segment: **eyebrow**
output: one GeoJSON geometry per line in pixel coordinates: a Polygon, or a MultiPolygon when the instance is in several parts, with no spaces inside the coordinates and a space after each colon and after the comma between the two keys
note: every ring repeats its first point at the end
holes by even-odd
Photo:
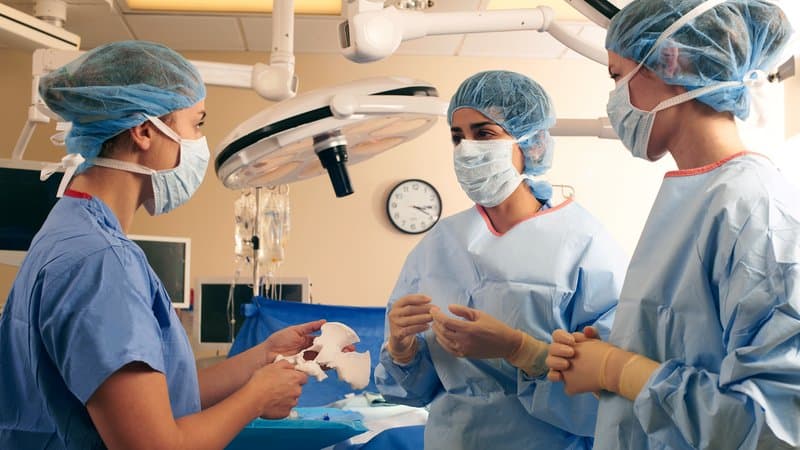
{"type": "MultiPolygon", "coordinates": [[[[485,126],[499,126],[495,123],[490,121],[484,121],[486,122],[482,122],[471,124],[470,124],[469,128],[473,130],[476,130],[481,128],[485,126]]],[[[459,132],[463,130],[459,127],[451,127],[451,132],[459,132]]]]}
{"type": "Polygon", "coordinates": [[[201,112],[201,116],[200,119],[201,121],[205,119],[207,115],[206,111],[205,110],[201,112]]]}

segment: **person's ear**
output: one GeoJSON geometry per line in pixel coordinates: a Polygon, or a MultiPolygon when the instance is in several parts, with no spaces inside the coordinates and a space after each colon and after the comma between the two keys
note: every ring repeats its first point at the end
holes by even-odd
{"type": "Polygon", "coordinates": [[[131,140],[136,148],[146,151],[150,149],[152,145],[152,141],[155,131],[154,127],[147,121],[128,130],[130,134],[131,140]]]}
{"type": "Polygon", "coordinates": [[[664,47],[660,53],[660,62],[664,70],[664,77],[671,78],[678,74],[680,68],[679,61],[680,50],[676,47],[664,47]]]}

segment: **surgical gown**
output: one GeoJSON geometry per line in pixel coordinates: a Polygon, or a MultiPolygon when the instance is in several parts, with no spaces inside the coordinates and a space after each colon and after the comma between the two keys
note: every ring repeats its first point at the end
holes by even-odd
{"type": "MultiPolygon", "coordinates": [[[[482,208],[476,207],[442,220],[408,256],[388,305],[406,295],[417,293],[428,295],[444,312],[452,302],[484,311],[509,325],[545,342],[551,342],[551,333],[557,329],[579,330],[588,325],[598,326],[602,334],[608,334],[627,261],[621,250],[601,225],[584,209],[572,200],[540,213],[516,225],[502,236],[494,231],[482,208]]],[[[458,358],[446,352],[436,341],[431,330],[419,335],[419,351],[408,365],[395,364],[386,350],[382,350],[375,374],[377,387],[389,401],[416,406],[430,404],[430,415],[425,431],[425,450],[448,449],[576,449],[591,448],[598,401],[590,394],[567,396],[561,383],[549,383],[544,375],[533,379],[503,359],[478,359],[458,358]]]]}
{"type": "Polygon", "coordinates": [[[754,449],[797,448],[800,444],[800,227],[800,192],[792,187],[767,158],[747,152],[708,167],[667,173],[628,270],[609,342],[662,363],[633,402],[611,394],[601,396],[595,446],[600,449],[754,449]]]}
{"type": "Polygon", "coordinates": [[[164,288],[149,266],[141,249],[126,237],[111,210],[96,198],[77,198],[64,196],[55,206],[34,240],[15,280],[0,321],[0,449],[78,449],[105,448],[84,405],[99,386],[113,373],[130,362],[140,361],[165,374],[174,417],[179,417],[200,411],[199,385],[189,342],[164,288]]]}

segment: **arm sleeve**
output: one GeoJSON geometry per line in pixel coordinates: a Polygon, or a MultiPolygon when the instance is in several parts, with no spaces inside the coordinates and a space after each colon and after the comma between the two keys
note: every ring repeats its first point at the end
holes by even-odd
{"type": "MultiPolygon", "coordinates": [[[[800,446],[800,429],[797,425],[797,413],[800,402],[800,359],[797,355],[800,347],[800,223],[771,210],[770,221],[783,222],[778,226],[756,226],[757,216],[751,215],[729,252],[718,251],[712,277],[719,299],[719,311],[726,351],[718,373],[686,365],[676,360],[667,361],[652,375],[634,403],[635,414],[645,430],[660,440],[681,439],[695,447],[752,449],[800,446]]],[[[701,336],[702,330],[689,330],[701,336]]]]}
{"type": "Polygon", "coordinates": [[[69,390],[84,404],[107,378],[128,363],[139,361],[162,373],[165,367],[161,338],[161,328],[154,312],[154,298],[146,264],[124,247],[110,247],[91,254],[60,273],[44,271],[40,276],[42,306],[39,320],[43,343],[69,390]]]}
{"type": "Polygon", "coordinates": [[[413,406],[424,406],[431,402],[443,388],[436,371],[423,333],[417,334],[418,348],[416,355],[408,364],[398,364],[393,361],[386,348],[386,344],[390,333],[389,329],[388,314],[394,302],[405,295],[418,293],[419,281],[416,258],[416,249],[408,256],[387,306],[384,336],[384,344],[381,348],[379,363],[376,367],[374,377],[377,388],[388,401],[413,406]]]}

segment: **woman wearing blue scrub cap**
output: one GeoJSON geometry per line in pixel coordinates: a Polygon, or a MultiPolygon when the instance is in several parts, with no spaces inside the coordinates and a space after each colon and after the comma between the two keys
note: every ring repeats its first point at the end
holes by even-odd
{"type": "Polygon", "coordinates": [[[800,448],[800,357],[800,194],[765,155],[745,151],[733,117],[746,118],[757,100],[754,88],[781,61],[777,59],[792,32],[784,12],[772,2],[757,0],[636,0],[614,17],[608,31],[609,72],[617,84],[608,103],[609,119],[625,145],[635,156],[654,160],[669,152],[680,169],[666,174],[628,269],[609,343],[596,339],[592,328],[577,334],[555,331],[548,361],[551,380],[563,380],[569,393],[601,392],[595,443],[598,449],[693,448],[725,449],[800,448]]]}
{"type": "Polygon", "coordinates": [[[58,200],[30,247],[12,287],[0,323],[0,449],[162,448],[179,449],[223,448],[249,422],[259,416],[278,418],[287,416],[297,400],[306,376],[285,362],[271,364],[277,353],[292,354],[312,344],[312,332],[319,329],[323,321],[299,325],[277,332],[254,349],[198,373],[187,337],[164,287],[150,267],[141,249],[127,237],[136,210],[143,204],[151,214],[166,213],[189,199],[204,178],[209,152],[203,132],[205,88],[197,70],[178,53],[155,43],[131,41],[111,43],[93,50],[41,79],[40,94],[49,107],[74,125],[66,141],[68,154],[59,165],[66,169],[58,200]]]}
{"type": "Polygon", "coordinates": [[[589,394],[568,398],[561,384],[548,382],[544,363],[551,331],[560,328],[578,331],[591,324],[606,334],[612,320],[626,262],[621,250],[598,221],[571,199],[551,207],[549,185],[541,182],[528,183],[526,176],[543,174],[551,165],[553,142],[547,131],[556,121],[550,99],[538,83],[523,75],[505,71],[480,72],[463,82],[451,100],[449,111],[456,176],[465,192],[477,205],[439,222],[408,256],[388,304],[384,346],[375,374],[377,387],[389,401],[417,406],[431,404],[425,431],[426,449],[591,449],[598,400],[589,394]]]}

